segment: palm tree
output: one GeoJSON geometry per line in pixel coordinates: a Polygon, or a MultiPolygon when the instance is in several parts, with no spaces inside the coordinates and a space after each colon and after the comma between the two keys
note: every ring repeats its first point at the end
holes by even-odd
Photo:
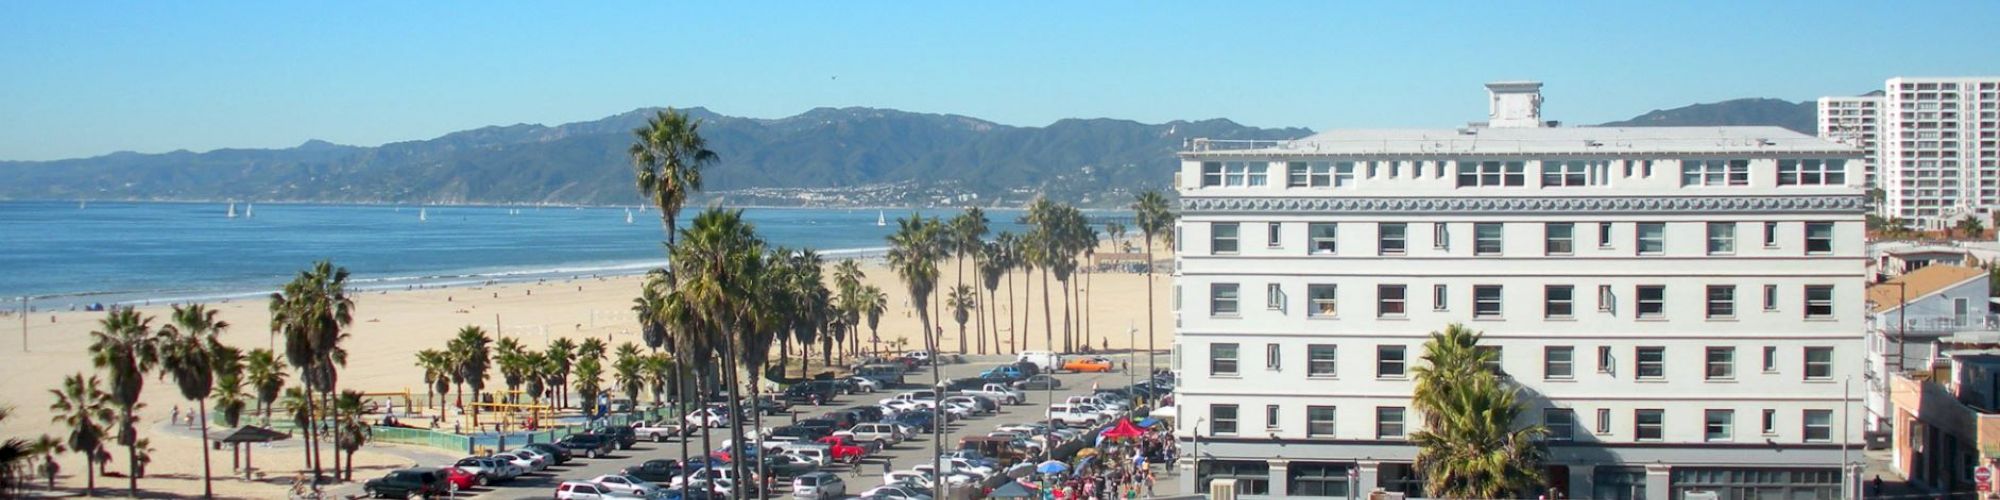
{"type": "Polygon", "coordinates": [[[500,337],[495,344],[494,351],[494,362],[499,370],[503,382],[507,389],[506,402],[511,403],[518,403],[518,391],[525,378],[527,353],[524,346],[512,337],[500,337]]]}
{"type": "MultiPolygon", "coordinates": [[[[308,429],[314,419],[312,400],[313,396],[308,392],[306,387],[300,386],[287,387],[276,404],[296,428],[301,430],[308,429]]],[[[314,449],[310,446],[302,446],[303,459],[307,467],[313,467],[317,464],[314,458],[314,449]]]]}
{"type": "Polygon", "coordinates": [[[346,456],[344,472],[339,473],[345,480],[352,481],[354,475],[353,455],[366,444],[370,437],[371,431],[360,415],[363,410],[363,398],[360,392],[352,390],[343,390],[332,405],[339,416],[334,425],[341,430],[336,433],[338,437],[336,444],[337,449],[346,456]]]}
{"type": "Polygon", "coordinates": [[[271,412],[283,389],[288,375],[283,359],[268,349],[253,349],[246,358],[245,373],[245,380],[255,394],[260,410],[264,414],[263,422],[265,426],[269,427],[271,412]]]}
{"type": "MultiPolygon", "coordinates": [[[[971,207],[949,221],[947,231],[944,236],[946,249],[957,258],[957,277],[954,289],[965,284],[964,273],[966,261],[975,257],[982,248],[984,238],[989,231],[989,221],[981,208],[971,207]]],[[[961,344],[960,353],[965,354],[965,348],[961,344]]],[[[965,337],[961,334],[961,343],[965,337]]],[[[979,303],[975,298],[974,303],[979,303]]]]}
{"type": "MultiPolygon", "coordinates": [[[[996,260],[1001,273],[1006,275],[1007,285],[1009,289],[1008,298],[1010,308],[1018,304],[1015,298],[1015,290],[1012,271],[1027,265],[1020,250],[1022,243],[1015,233],[1004,231],[996,236],[994,243],[996,247],[996,260]]],[[[1013,315],[1009,313],[1009,343],[1011,353],[1018,353],[1024,341],[1023,334],[1020,330],[1021,325],[1016,323],[1013,315]]],[[[1026,318],[1025,311],[1021,317],[1026,318]]]]}
{"type": "Polygon", "coordinates": [[[879,343],[879,322],[882,316],[886,311],[888,300],[886,293],[878,287],[873,285],[868,285],[863,287],[859,297],[860,310],[866,317],[867,324],[871,331],[871,345],[879,343]]]}
{"type": "Polygon", "coordinates": [[[597,408],[597,397],[601,393],[603,368],[598,358],[586,357],[579,360],[575,368],[575,388],[580,394],[580,405],[585,415],[591,415],[595,413],[597,408]]]}
{"type": "Polygon", "coordinates": [[[453,361],[451,355],[445,351],[434,349],[425,349],[416,353],[416,365],[422,370],[423,384],[427,391],[426,404],[427,409],[433,402],[440,408],[440,419],[445,416],[443,410],[445,406],[442,402],[441,393],[448,393],[453,367],[453,361]]]}
{"type": "MultiPolygon", "coordinates": [[[[674,247],[671,260],[676,266],[676,273],[683,281],[676,292],[688,307],[688,311],[699,324],[695,334],[720,348],[718,358],[728,364],[754,351],[760,335],[753,316],[760,313],[755,305],[762,290],[759,286],[761,272],[766,262],[766,252],[750,224],[743,220],[741,211],[710,208],[696,217],[679,245],[674,247]]],[[[737,370],[732,367],[718,372],[727,393],[729,412],[742,415],[737,370]]],[[[742,419],[730,419],[732,443],[740,442],[742,435],[742,419]]],[[[732,466],[740,478],[744,472],[738,462],[732,466]]]]}
{"type": "Polygon", "coordinates": [[[1985,231],[1985,226],[1983,221],[1975,216],[1969,215],[1956,222],[1955,229],[1966,238],[1976,238],[1981,236],[1985,231]]]}
{"type": "Polygon", "coordinates": [[[204,497],[212,499],[213,493],[208,442],[207,399],[213,391],[215,383],[215,364],[214,353],[219,346],[216,335],[230,326],[227,322],[218,319],[218,312],[198,304],[185,307],[175,305],[172,309],[172,323],[160,329],[160,367],[174,379],[183,398],[195,401],[201,425],[204,492],[204,497]]]}
{"type": "Polygon", "coordinates": [[[666,326],[660,315],[668,289],[669,271],[662,269],[655,269],[647,273],[647,279],[642,283],[640,296],[633,299],[632,309],[639,324],[643,342],[651,349],[657,351],[667,340],[666,326]]]}
{"type": "Polygon", "coordinates": [[[134,413],[139,404],[145,376],[155,368],[159,361],[158,339],[152,330],[150,316],[143,316],[129,306],[112,308],[105,319],[100,320],[99,329],[91,333],[93,341],[89,348],[94,366],[109,373],[111,402],[118,407],[120,413],[116,423],[119,444],[128,448],[128,494],[136,497],[137,479],[140,474],[137,425],[134,413]]]}
{"type": "MultiPolygon", "coordinates": [[[[449,343],[448,349],[456,362],[454,375],[470,388],[475,404],[479,403],[491,362],[490,339],[481,327],[468,325],[460,329],[455,337],[449,343]]],[[[459,406],[463,408],[466,391],[461,390],[459,396],[459,406]]]]}
{"type": "MultiPolygon", "coordinates": [[[[938,271],[935,263],[944,251],[938,243],[941,224],[913,214],[910,218],[898,218],[899,229],[889,237],[891,248],[888,257],[891,268],[897,273],[908,290],[922,326],[926,349],[934,355],[938,350],[928,307],[929,297],[935,289],[938,271]]],[[[935,470],[942,471],[942,432],[946,426],[941,424],[934,427],[934,456],[939,457],[935,470]]],[[[938,363],[932,363],[933,386],[940,382],[938,363]]],[[[937,481],[934,496],[943,497],[942,481],[937,481]]],[[[938,410],[933,407],[935,422],[945,422],[938,410]]]]}
{"type": "Polygon", "coordinates": [[[55,459],[61,454],[69,451],[63,439],[44,434],[38,437],[31,445],[31,450],[33,454],[41,459],[41,475],[47,479],[47,489],[52,492],[55,488],[55,479],[60,470],[60,466],[55,459]]]}
{"type": "Polygon", "coordinates": [[[947,298],[947,307],[951,310],[954,321],[959,325],[959,351],[962,356],[966,351],[966,325],[973,311],[977,306],[977,299],[974,295],[974,291],[972,287],[964,285],[958,285],[949,291],[947,298]]]}
{"type": "Polygon", "coordinates": [[[659,209],[668,239],[667,248],[676,247],[677,218],[690,193],[702,188],[702,170],[720,159],[715,153],[707,149],[705,140],[699,133],[699,121],[682,112],[668,109],[660,111],[644,126],[634,130],[635,142],[627,149],[635,169],[635,182],[640,194],[659,209]]]}
{"type": "Polygon", "coordinates": [[[559,338],[551,342],[545,352],[550,361],[555,365],[555,375],[554,386],[558,400],[557,408],[566,408],[568,404],[568,382],[571,371],[576,360],[577,344],[567,338],[559,338]]]}
{"type": "MultiPolygon", "coordinates": [[[[300,373],[307,397],[305,414],[316,417],[319,412],[312,410],[313,395],[320,394],[330,401],[337,388],[337,368],[345,363],[345,350],[339,346],[348,336],[343,330],[351,325],[354,309],[353,299],[346,294],[345,283],[350,273],[343,267],[335,267],[328,261],[319,261],[271,296],[270,305],[272,330],[284,333],[286,358],[300,373]]],[[[317,485],[322,472],[318,451],[319,418],[309,418],[306,422],[307,444],[312,450],[313,485],[317,485]]],[[[331,417],[339,419],[336,409],[331,417]]],[[[335,441],[340,430],[335,429],[335,441]]]]}
{"type": "Polygon", "coordinates": [[[664,403],[664,396],[668,389],[670,381],[677,375],[672,357],[661,352],[643,357],[641,369],[646,380],[652,385],[655,404],[664,403]]]}
{"type": "Polygon", "coordinates": [[[985,315],[981,321],[985,322],[990,319],[991,325],[990,329],[993,345],[993,349],[996,354],[1001,352],[1000,328],[998,322],[998,308],[993,306],[1001,281],[1008,273],[1011,265],[1002,245],[996,242],[983,245],[979,267],[980,286],[984,289],[986,300],[980,304],[980,309],[985,315]]]}
{"type": "Polygon", "coordinates": [[[523,388],[532,402],[539,404],[543,393],[555,378],[556,364],[545,353],[529,351],[522,356],[523,388]]]}
{"type": "Polygon", "coordinates": [[[1168,205],[1164,195],[1158,190],[1149,190],[1138,194],[1132,207],[1136,213],[1136,228],[1144,235],[1146,260],[1146,284],[1148,304],[1147,314],[1148,366],[1149,373],[1157,373],[1154,322],[1156,308],[1153,288],[1154,266],[1155,260],[1153,256],[1155,238],[1166,240],[1171,247],[1172,231],[1176,216],[1168,205]]]}
{"type": "Polygon", "coordinates": [[[78,373],[65,377],[61,389],[50,389],[56,400],[49,408],[52,415],[52,422],[66,426],[70,430],[63,440],[69,449],[86,457],[86,496],[94,496],[96,471],[95,466],[99,461],[98,457],[104,453],[103,446],[108,433],[107,428],[117,417],[113,415],[111,396],[102,389],[97,376],[78,373]]]}
{"type": "Polygon", "coordinates": [[[1424,365],[1413,369],[1417,384],[1412,400],[1427,427],[1411,435],[1411,439],[1420,449],[1413,466],[1423,474],[1429,494],[1444,498],[1509,498],[1529,495],[1544,484],[1541,463],[1547,455],[1540,438],[1548,432],[1541,425],[1514,426],[1524,408],[1517,398],[1518,389],[1491,366],[1498,352],[1479,346],[1481,334],[1454,323],[1441,332],[1433,332],[1425,345],[1424,365]]]}
{"type": "Polygon", "coordinates": [[[646,379],[642,376],[644,359],[637,346],[629,342],[625,342],[620,345],[615,352],[615,360],[613,364],[613,380],[622,390],[626,398],[636,403],[646,384],[646,379]]]}
{"type": "Polygon", "coordinates": [[[579,359],[584,358],[590,358],[595,359],[601,362],[606,360],[610,347],[604,340],[596,338],[587,338],[578,345],[576,352],[579,359]]]}

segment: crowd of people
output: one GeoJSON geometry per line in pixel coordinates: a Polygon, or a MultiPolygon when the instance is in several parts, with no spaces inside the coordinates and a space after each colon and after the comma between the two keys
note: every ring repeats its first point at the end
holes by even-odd
{"type": "Polygon", "coordinates": [[[1177,450],[1168,425],[1163,421],[1147,429],[1141,436],[1119,439],[1107,439],[1094,449],[1095,453],[1080,453],[1072,462],[1074,469],[1051,484],[1043,496],[1055,500],[1110,500],[1148,498],[1154,496],[1159,474],[1169,469],[1177,458],[1177,450]]]}

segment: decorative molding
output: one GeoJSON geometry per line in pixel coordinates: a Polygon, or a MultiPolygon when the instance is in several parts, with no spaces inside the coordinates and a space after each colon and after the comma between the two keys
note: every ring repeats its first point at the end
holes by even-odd
{"type": "Polygon", "coordinates": [[[1856,195],[1719,196],[1586,197],[1182,197],[1181,209],[1190,214],[1217,213],[1386,213],[1405,214],[1488,213],[1533,214],[1586,213],[1595,214],[1630,213],[1862,213],[1866,208],[1866,197],[1856,195]]]}

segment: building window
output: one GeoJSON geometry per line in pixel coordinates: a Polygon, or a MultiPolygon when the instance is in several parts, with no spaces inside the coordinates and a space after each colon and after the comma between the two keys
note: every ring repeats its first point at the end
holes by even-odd
{"type": "Polygon", "coordinates": [[[1376,412],[1377,422],[1376,433],[1377,439],[1388,440],[1402,440],[1405,435],[1405,411],[1403,407],[1377,407],[1376,412]]]}
{"type": "Polygon", "coordinates": [[[1182,307],[1182,290],[1181,285],[1175,284],[1173,289],[1172,310],[1175,312],[1179,312],[1182,307]]]}
{"type": "Polygon", "coordinates": [[[1405,346],[1395,345],[1378,346],[1377,378],[1400,378],[1405,376],[1406,359],[1405,361],[1406,350],[1405,346]]]}
{"type": "Polygon", "coordinates": [[[1272,248],[1282,248],[1282,223],[1267,223],[1267,247],[1272,248]]]}
{"type": "Polygon", "coordinates": [[[1763,245],[1767,248],[1775,248],[1778,246],[1777,237],[1778,223],[1774,222],[1765,222],[1763,225],[1763,245]]]}
{"type": "Polygon", "coordinates": [[[1329,255],[1337,253],[1337,225],[1333,223],[1312,223],[1308,225],[1309,245],[1309,253],[1315,255],[1329,255]]]}
{"type": "Polygon", "coordinates": [[[1345,464],[1327,463],[1318,463],[1294,461],[1289,464],[1288,494],[1292,496],[1347,498],[1352,487],[1347,474],[1351,467],[1345,464]]]}
{"type": "Polygon", "coordinates": [[[1615,298],[1610,285],[1599,285],[1597,297],[1597,309],[1601,312],[1613,312],[1615,305],[1615,298]]]}
{"type": "Polygon", "coordinates": [[[1378,317],[1400,317],[1406,314],[1405,304],[1406,300],[1406,290],[1405,285],[1378,285],[1378,317]]]}
{"type": "Polygon", "coordinates": [[[1478,223],[1474,225],[1475,231],[1475,255],[1500,255],[1503,250],[1503,239],[1504,229],[1501,223],[1478,223]]]}
{"type": "Polygon", "coordinates": [[[1573,317],[1574,305],[1573,286],[1567,285],[1545,285],[1545,318],[1556,319],[1564,319],[1573,317]]]}
{"type": "Polygon", "coordinates": [[[1570,379],[1574,377],[1573,365],[1574,361],[1574,352],[1572,346],[1545,346],[1544,370],[1546,379],[1570,379]]]}
{"type": "Polygon", "coordinates": [[[1570,187],[1600,185],[1604,183],[1602,171],[1609,164],[1604,161],[1590,161],[1574,160],[1568,161],[1544,160],[1540,162],[1542,170],[1542,186],[1547,187],[1570,187]]]}
{"type": "Polygon", "coordinates": [[[1548,440],[1555,442],[1570,442],[1574,440],[1576,418],[1573,410],[1557,408],[1544,409],[1544,423],[1548,440]]]}
{"type": "Polygon", "coordinates": [[[1466,161],[1462,160],[1457,162],[1457,187],[1522,186],[1525,178],[1525,162],[1515,161],[1466,161]]]}
{"type": "Polygon", "coordinates": [[[1210,406],[1211,435],[1232,435],[1238,432],[1238,405],[1230,404],[1214,404],[1210,406]]]}
{"type": "Polygon", "coordinates": [[[1765,435],[1775,435],[1777,432],[1777,414],[1776,410],[1770,409],[1766,409],[1761,411],[1761,433],[1765,435]]]}
{"type": "Polygon", "coordinates": [[[1636,247],[1638,255],[1661,255],[1664,250],[1664,223],[1638,223],[1636,234],[1636,247]]]}
{"type": "Polygon", "coordinates": [[[1828,254],[1832,253],[1834,227],[1833,223],[1815,222],[1809,222],[1804,225],[1806,233],[1806,254],[1811,255],[1828,254]]]}
{"type": "Polygon", "coordinates": [[[1664,318],[1664,286],[1658,285],[1642,285],[1636,287],[1636,293],[1637,317],[1642,318],[1664,318]]]}
{"type": "Polygon", "coordinates": [[[1499,318],[1502,314],[1502,287],[1498,285],[1479,285],[1474,287],[1474,318],[1499,318]]]}
{"type": "Polygon", "coordinates": [[[1803,410],[1803,436],[1805,442],[1830,442],[1832,438],[1832,410],[1803,410]]]}
{"type": "Polygon", "coordinates": [[[1308,317],[1332,318],[1337,316],[1336,284],[1309,284],[1308,288],[1309,300],[1308,317]]]}
{"type": "Polygon", "coordinates": [[[1228,187],[1261,186],[1267,185],[1267,176],[1268,162],[1204,162],[1203,168],[1202,186],[1207,187],[1221,186],[1228,187]]]}
{"type": "Polygon", "coordinates": [[[1833,287],[1829,285],[1809,285],[1804,287],[1805,295],[1805,317],[1809,319],[1831,319],[1833,314],[1833,287]]]}
{"type": "Polygon", "coordinates": [[[1239,292],[1239,285],[1234,283],[1214,283],[1210,285],[1211,305],[1211,315],[1222,316],[1239,314],[1238,304],[1239,292]]]}
{"type": "Polygon", "coordinates": [[[1210,187],[1221,186],[1223,182],[1223,165],[1219,162],[1203,162],[1202,167],[1201,187],[1210,187]]]}
{"type": "Polygon", "coordinates": [[[1763,286],[1762,306],[1766,312],[1778,310],[1777,290],[1777,286],[1768,284],[1763,286]]]}
{"type": "MultiPolygon", "coordinates": [[[[1287,187],[1331,187],[1335,186],[1333,175],[1333,164],[1326,162],[1289,162],[1287,187]]],[[[1352,165],[1344,163],[1351,179],[1352,165]]]]}
{"type": "Polygon", "coordinates": [[[1274,431],[1281,429],[1281,423],[1280,419],[1281,407],[1278,405],[1266,405],[1265,420],[1267,430],[1274,431]]]}
{"type": "Polygon", "coordinates": [[[1726,255],[1735,253],[1736,222],[1712,222],[1707,224],[1707,253],[1711,255],[1726,255]]]}
{"type": "Polygon", "coordinates": [[[1640,346],[1635,348],[1635,361],[1636,365],[1635,376],[1639,379],[1659,379],[1664,378],[1664,347],[1656,346],[1640,346]]]}
{"type": "Polygon", "coordinates": [[[1735,349],[1731,347],[1706,347],[1705,378],[1709,380],[1725,380],[1734,378],[1734,355],[1735,349]]]}
{"type": "Polygon", "coordinates": [[[1804,377],[1808,380],[1828,380],[1832,379],[1833,361],[1833,347],[1805,347],[1804,352],[1804,377]]]}
{"type": "Polygon", "coordinates": [[[1734,317],[1734,299],[1735,285],[1708,285],[1706,289],[1706,314],[1708,318],[1715,319],[1730,318],[1734,317]]]}
{"type": "Polygon", "coordinates": [[[1407,226],[1403,223],[1379,223],[1378,246],[1380,255],[1403,255],[1406,251],[1407,236],[1406,232],[1407,226]]]}
{"type": "Polygon", "coordinates": [[[1776,360],[1777,346],[1764,346],[1762,349],[1761,370],[1765,373],[1776,373],[1778,370],[1778,365],[1776,360]]]}
{"type": "Polygon", "coordinates": [[[1598,434],[1610,434],[1612,425],[1612,417],[1610,409],[1598,409],[1596,412],[1596,421],[1595,432],[1598,434]]]}
{"type": "Polygon", "coordinates": [[[1445,250],[1449,249],[1449,225],[1446,223],[1433,223],[1434,236],[1433,234],[1434,248],[1441,250],[1445,250]]]}
{"type": "Polygon", "coordinates": [[[1266,360],[1267,370],[1274,371],[1282,371],[1281,356],[1281,344],[1269,343],[1266,350],[1266,360]]]}
{"type": "Polygon", "coordinates": [[[1238,375],[1239,344],[1231,343],[1211,344],[1211,353],[1210,366],[1212,375],[1231,376],[1238,375]]]}
{"type": "Polygon", "coordinates": [[[1822,160],[1816,159],[1805,159],[1801,160],[1778,160],[1778,185],[1845,185],[1845,160],[1837,159],[1822,160]]]}
{"type": "Polygon", "coordinates": [[[1286,297],[1282,289],[1282,285],[1278,283],[1271,283],[1267,285],[1267,310],[1283,310],[1286,297]]]}
{"type": "Polygon", "coordinates": [[[1328,344],[1315,344],[1307,346],[1309,359],[1308,372],[1309,377],[1337,377],[1337,346],[1328,344]]]}
{"type": "Polygon", "coordinates": [[[1700,160],[1686,159],[1682,161],[1682,186],[1744,186],[1749,184],[1749,160],[1700,160]]]}
{"type": "Polygon", "coordinates": [[[1211,249],[1213,254],[1233,254],[1239,251],[1238,239],[1239,238],[1240,223],[1213,223],[1211,226],[1212,230],[1211,239],[1211,249]]]}
{"type": "Polygon", "coordinates": [[[1433,286],[1433,306],[1434,311],[1444,312],[1448,310],[1448,300],[1447,285],[1443,284],[1437,284],[1433,286]]]}
{"type": "Polygon", "coordinates": [[[1634,426],[1635,431],[1634,436],[1634,441],[1659,441],[1663,439],[1664,419],[1664,411],[1660,409],[1639,409],[1634,412],[1635,417],[1634,426]]]}
{"type": "Polygon", "coordinates": [[[1308,422],[1307,433],[1308,437],[1332,437],[1336,435],[1336,407],[1330,406],[1308,406],[1308,422]]]}
{"type": "Polygon", "coordinates": [[[1733,410],[1721,410],[1711,409],[1704,411],[1704,440],[1712,442],[1729,441],[1733,439],[1733,410]]]}
{"type": "Polygon", "coordinates": [[[1545,255],[1572,255],[1574,250],[1574,223],[1546,223],[1545,228],[1545,255]]]}
{"type": "Polygon", "coordinates": [[[1600,373],[1611,374],[1614,370],[1614,362],[1611,346],[1597,346],[1597,371],[1600,373]]]}
{"type": "Polygon", "coordinates": [[[1597,232],[1599,248],[1609,249],[1613,246],[1612,232],[1613,224],[1608,222],[1597,223],[1598,234],[1597,232]]]}

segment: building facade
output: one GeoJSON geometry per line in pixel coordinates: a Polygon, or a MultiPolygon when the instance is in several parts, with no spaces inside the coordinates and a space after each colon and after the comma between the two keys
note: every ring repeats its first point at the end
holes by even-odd
{"type": "Polygon", "coordinates": [[[2000,203],[2000,91],[2000,77],[1898,77],[1887,80],[1881,95],[1820,99],[1820,137],[1862,147],[1875,142],[1868,154],[1876,168],[1875,184],[1884,191],[1884,213],[1933,229],[1945,228],[1965,216],[1988,217],[2000,203]],[[1868,120],[1879,121],[1880,135],[1870,138],[1868,120]]]}
{"type": "Polygon", "coordinates": [[[1186,457],[1183,487],[1205,492],[1211,479],[1234,478],[1244,496],[1346,497],[1379,489],[1424,496],[1408,435],[1424,427],[1409,400],[1427,336],[1455,322],[1484,332],[1484,344],[1500,349],[1500,368],[1521,386],[1531,422],[1549,426],[1552,488],[1572,498],[1679,498],[1711,491],[1726,499],[1761,493],[1839,495],[1848,445],[1858,445],[1865,312],[1864,198],[1858,150],[1773,127],[1558,128],[1540,121],[1538,83],[1489,84],[1491,122],[1462,129],[1332,131],[1293,141],[1194,141],[1182,155],[1175,291],[1178,434],[1186,457]]]}
{"type": "Polygon", "coordinates": [[[1940,264],[1926,266],[1868,287],[1869,326],[1866,383],[1867,388],[1865,429],[1886,435],[1893,423],[1890,396],[1892,383],[1897,376],[1907,376],[1911,372],[1930,372],[1938,353],[1934,345],[1944,338],[1959,333],[2000,331],[2000,319],[1990,314],[1988,277],[1984,269],[1955,265],[1940,264]]]}
{"type": "Polygon", "coordinates": [[[1871,188],[1880,186],[1878,152],[1881,129],[1879,120],[1883,100],[1880,92],[1861,96],[1845,97],[1822,97],[1817,102],[1818,134],[1821,138],[1861,149],[1864,155],[1861,161],[1864,174],[1862,186],[1871,188]]]}

